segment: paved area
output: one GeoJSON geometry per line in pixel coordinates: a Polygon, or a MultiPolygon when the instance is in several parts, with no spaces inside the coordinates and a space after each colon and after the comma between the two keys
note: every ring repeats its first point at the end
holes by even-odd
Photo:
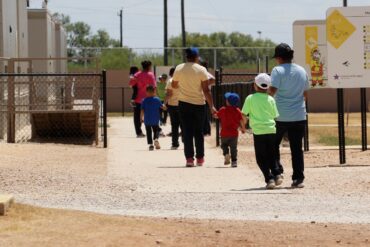
{"type": "MultiPolygon", "coordinates": [[[[306,188],[302,190],[293,190],[289,188],[290,182],[288,177],[291,172],[288,166],[285,184],[279,189],[270,192],[263,189],[263,180],[255,164],[253,152],[241,150],[248,163],[243,163],[236,169],[224,167],[220,150],[208,145],[206,153],[206,163],[204,167],[184,168],[183,149],[175,151],[170,150],[170,137],[160,139],[162,150],[151,152],[147,151],[146,139],[137,139],[133,133],[132,118],[110,118],[109,146],[107,150],[86,147],[43,144],[0,145],[0,192],[13,193],[19,202],[40,206],[84,210],[112,214],[143,216],[201,218],[309,222],[370,223],[370,196],[368,192],[370,188],[370,167],[328,168],[337,152],[328,150],[308,155],[310,167],[306,171],[306,188]]],[[[354,152],[347,155],[359,157],[356,162],[367,165],[370,161],[369,155],[354,152]]],[[[282,156],[289,164],[289,154],[282,156]]],[[[165,127],[165,132],[169,132],[169,127],[165,127]]]]}

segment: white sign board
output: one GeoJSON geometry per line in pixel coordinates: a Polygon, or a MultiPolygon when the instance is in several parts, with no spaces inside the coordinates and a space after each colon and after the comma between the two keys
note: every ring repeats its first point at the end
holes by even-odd
{"type": "Polygon", "coordinates": [[[327,12],[327,38],[328,60],[328,80],[330,87],[339,88],[355,88],[370,87],[370,6],[365,7],[352,7],[330,8],[327,12]]]}
{"type": "Polygon", "coordinates": [[[323,88],[327,87],[327,55],[326,32],[326,20],[306,20],[304,21],[295,21],[293,24],[293,44],[295,53],[294,54],[294,62],[304,67],[309,77],[311,84],[311,88],[323,88]]]}

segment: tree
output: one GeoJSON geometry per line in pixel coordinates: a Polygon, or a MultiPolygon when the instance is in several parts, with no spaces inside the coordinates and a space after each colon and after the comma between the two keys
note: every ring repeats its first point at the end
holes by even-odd
{"type": "MultiPolygon", "coordinates": [[[[268,39],[263,40],[261,39],[254,39],[251,35],[238,32],[227,33],[223,32],[216,32],[211,34],[191,33],[187,33],[187,43],[192,46],[201,47],[220,47],[225,49],[217,49],[217,59],[218,63],[217,66],[236,67],[246,67],[248,63],[249,65],[254,66],[258,58],[262,58],[267,55],[272,58],[273,49],[271,48],[275,47],[275,43],[268,39]],[[228,49],[226,48],[234,47],[234,49],[228,49]]],[[[214,67],[214,50],[210,49],[203,49],[201,52],[201,57],[209,62],[210,67],[214,67]]],[[[170,38],[169,43],[169,47],[182,47],[181,35],[170,38]]],[[[180,57],[182,52],[177,50],[176,53],[176,57],[180,57]]]]}
{"type": "Polygon", "coordinates": [[[112,47],[119,47],[120,45],[119,41],[117,40],[111,39],[111,36],[110,38],[109,33],[104,30],[98,30],[96,34],[91,36],[90,39],[90,47],[105,47],[103,48],[112,47]]]}
{"type": "Polygon", "coordinates": [[[66,29],[71,22],[70,19],[70,16],[66,15],[57,12],[52,15],[52,18],[60,23],[61,23],[66,29]]]}

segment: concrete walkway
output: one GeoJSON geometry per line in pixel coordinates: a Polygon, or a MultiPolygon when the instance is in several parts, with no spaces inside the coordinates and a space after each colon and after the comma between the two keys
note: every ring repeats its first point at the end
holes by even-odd
{"type": "MultiPolygon", "coordinates": [[[[223,157],[219,149],[206,144],[206,163],[204,167],[186,168],[183,147],[177,150],[170,150],[171,144],[171,137],[160,138],[161,150],[148,151],[146,138],[138,139],[133,136],[132,129],[131,119],[110,119],[111,128],[108,155],[108,159],[109,175],[126,178],[139,186],[137,191],[150,192],[184,192],[188,193],[195,192],[209,193],[234,192],[247,188],[260,187],[264,184],[262,178],[257,170],[251,170],[240,168],[234,169],[223,166],[223,157]]],[[[170,127],[163,127],[165,133],[170,133],[170,127]]],[[[285,193],[291,193],[288,191],[284,190],[285,193]]]]}
{"type": "MultiPolygon", "coordinates": [[[[254,160],[253,152],[243,151],[243,160],[249,160],[235,169],[224,166],[221,151],[212,146],[207,146],[205,167],[185,168],[183,150],[173,151],[169,149],[171,140],[169,137],[160,139],[162,150],[149,152],[145,139],[137,139],[134,134],[132,118],[109,118],[109,148],[105,150],[97,148],[64,145],[42,144],[0,145],[0,193],[12,193],[18,202],[39,206],[92,211],[108,214],[116,214],[136,216],[179,217],[217,219],[252,220],[311,222],[370,223],[370,196],[368,192],[370,187],[370,167],[306,169],[306,188],[302,190],[293,190],[289,188],[291,182],[289,178],[291,171],[287,164],[286,180],[281,189],[270,191],[264,190],[264,182],[254,160]]],[[[338,152],[329,150],[321,153],[313,153],[314,162],[323,162],[320,156],[338,152]]],[[[369,163],[369,157],[364,154],[363,163],[369,163]]],[[[169,133],[169,127],[165,127],[165,132],[169,133]]]]}

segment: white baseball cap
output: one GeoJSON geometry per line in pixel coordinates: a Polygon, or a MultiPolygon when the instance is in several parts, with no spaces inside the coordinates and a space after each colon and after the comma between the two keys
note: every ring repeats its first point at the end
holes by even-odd
{"type": "Polygon", "coordinates": [[[258,87],[264,90],[267,90],[271,85],[271,78],[268,74],[264,73],[259,74],[255,79],[255,82],[258,87]]]}

